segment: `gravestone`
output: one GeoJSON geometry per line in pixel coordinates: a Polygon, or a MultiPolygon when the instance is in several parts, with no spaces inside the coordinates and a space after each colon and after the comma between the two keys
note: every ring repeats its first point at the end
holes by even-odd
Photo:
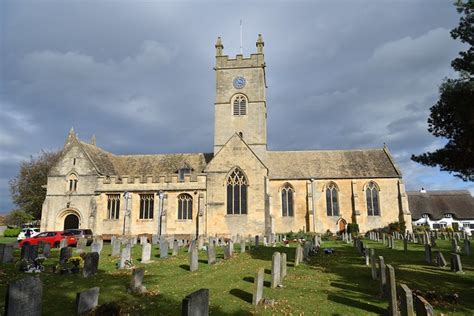
{"type": "Polygon", "coordinates": [[[436,251],[435,256],[435,262],[437,267],[441,267],[443,268],[447,266],[447,263],[442,252],[438,251],[436,251]]]}
{"type": "Polygon", "coordinates": [[[258,305],[261,300],[263,296],[264,275],[264,268],[259,268],[257,271],[254,281],[254,287],[252,299],[252,304],[254,305],[258,305]]]}
{"type": "Polygon", "coordinates": [[[152,244],[155,245],[159,243],[159,236],[157,235],[152,235],[152,244]]]}
{"type": "Polygon", "coordinates": [[[392,316],[396,316],[398,315],[397,308],[397,295],[396,288],[395,271],[393,267],[389,264],[386,265],[387,287],[387,293],[389,304],[389,315],[392,316]]]}
{"type": "Polygon", "coordinates": [[[59,248],[63,248],[68,246],[67,240],[63,238],[63,239],[60,240],[59,248]]]}
{"type": "Polygon", "coordinates": [[[216,263],[216,259],[215,246],[213,240],[210,240],[209,244],[207,248],[207,262],[209,265],[214,264],[216,263]]]}
{"type": "Polygon", "coordinates": [[[415,312],[417,316],[435,316],[435,313],[433,308],[423,297],[418,295],[414,295],[414,302],[415,312]]]}
{"type": "Polygon", "coordinates": [[[425,244],[425,260],[428,264],[432,264],[432,254],[431,245],[429,244],[425,244]]]}
{"type": "Polygon", "coordinates": [[[408,286],[404,284],[400,284],[401,291],[400,300],[400,315],[403,316],[415,316],[413,302],[413,296],[412,292],[408,287],[408,286]]]}
{"type": "Polygon", "coordinates": [[[46,243],[43,248],[43,250],[42,254],[45,258],[49,258],[50,256],[51,245],[48,243],[46,243]]]}
{"type": "Polygon", "coordinates": [[[11,282],[7,285],[5,303],[5,315],[8,316],[42,316],[42,302],[43,286],[39,277],[29,276],[22,279],[11,282]]]}
{"type": "Polygon", "coordinates": [[[11,244],[6,244],[1,246],[3,246],[3,252],[0,248],[1,263],[4,264],[8,263],[12,263],[14,258],[13,255],[13,245],[11,244]]]}
{"type": "Polygon", "coordinates": [[[370,249],[366,249],[365,254],[365,262],[366,266],[370,266],[370,255],[369,253],[370,249]]]}
{"type": "Polygon", "coordinates": [[[86,238],[82,238],[82,237],[78,239],[76,247],[76,252],[81,253],[82,253],[86,252],[87,240],[86,238]]]}
{"type": "Polygon", "coordinates": [[[189,261],[190,271],[193,272],[198,270],[198,251],[196,247],[192,247],[190,252],[189,255],[189,261]]]}
{"type": "Polygon", "coordinates": [[[386,242],[386,238],[385,234],[382,234],[383,245],[384,243],[384,246],[386,242]]]}
{"type": "Polygon", "coordinates": [[[96,252],[96,253],[100,254],[102,248],[101,244],[98,240],[94,240],[91,245],[91,251],[92,253],[96,252]]]}
{"type": "Polygon", "coordinates": [[[80,292],[76,294],[76,315],[81,315],[90,311],[97,307],[98,303],[99,295],[99,287],[96,287],[80,292]]]}
{"type": "Polygon", "coordinates": [[[304,243],[303,256],[303,260],[307,260],[308,261],[310,260],[309,255],[311,247],[311,243],[310,242],[306,242],[304,243]]]}
{"type": "Polygon", "coordinates": [[[436,247],[436,238],[433,236],[431,236],[431,245],[432,247],[436,247]]]}
{"type": "Polygon", "coordinates": [[[408,242],[407,238],[405,238],[403,239],[404,251],[407,252],[408,250],[408,242]]]}
{"type": "Polygon", "coordinates": [[[140,236],[140,244],[143,245],[147,243],[148,243],[148,239],[147,236],[140,236]]]}
{"type": "Polygon", "coordinates": [[[32,246],[29,244],[23,244],[23,245],[21,249],[20,257],[21,259],[30,260],[32,250],[32,246]]]}
{"type": "Polygon", "coordinates": [[[188,295],[183,299],[182,304],[182,311],[181,316],[202,316],[209,315],[209,289],[201,289],[188,295]]]}
{"type": "Polygon", "coordinates": [[[168,242],[166,240],[162,239],[160,241],[160,258],[167,258],[168,256],[168,242]]]}
{"type": "Polygon", "coordinates": [[[111,255],[112,257],[116,257],[120,256],[121,248],[121,241],[117,239],[116,239],[112,241],[112,251],[111,255]]]}
{"type": "Polygon", "coordinates": [[[245,240],[241,240],[240,245],[240,249],[241,253],[245,253],[246,247],[246,242],[245,240]]]}
{"type": "Polygon", "coordinates": [[[472,255],[471,254],[471,245],[470,240],[466,239],[464,239],[464,254],[468,256],[472,255]]]}
{"type": "MultiPolygon", "coordinates": [[[[128,289],[131,293],[138,294],[143,294],[147,292],[146,288],[143,284],[143,280],[145,272],[145,268],[134,268],[132,271],[131,281],[128,289]]],[[[150,246],[151,248],[151,244],[149,244],[150,246]]]]}
{"type": "Polygon", "coordinates": [[[385,297],[386,295],[386,269],[383,256],[379,256],[379,271],[380,289],[380,293],[381,297],[385,297]]]}
{"type": "Polygon", "coordinates": [[[259,237],[257,234],[255,237],[255,248],[258,248],[259,246],[259,237]]]}
{"type": "Polygon", "coordinates": [[[84,262],[83,275],[86,278],[94,275],[97,274],[99,261],[99,253],[95,252],[91,252],[86,254],[84,262]]]}
{"type": "Polygon", "coordinates": [[[302,251],[301,250],[301,245],[298,243],[297,247],[295,249],[295,258],[294,265],[295,267],[299,265],[302,259],[301,256],[302,251]]]}
{"type": "Polygon", "coordinates": [[[233,245],[232,241],[229,241],[227,245],[225,246],[224,253],[224,259],[230,259],[233,255],[233,245]]]}
{"type": "Polygon", "coordinates": [[[114,241],[117,240],[117,236],[113,235],[114,236],[111,236],[110,244],[113,244],[114,241]]]}
{"type": "Polygon", "coordinates": [[[284,252],[282,252],[281,255],[281,260],[280,277],[280,284],[283,284],[283,281],[287,274],[287,254],[284,252]]]}
{"type": "Polygon", "coordinates": [[[451,271],[458,273],[463,273],[461,261],[460,255],[455,253],[451,253],[451,271]]]}
{"type": "Polygon", "coordinates": [[[68,259],[72,257],[72,247],[65,247],[60,249],[59,265],[62,267],[62,266],[66,265],[68,259]]]}
{"type": "Polygon", "coordinates": [[[376,261],[375,250],[374,249],[370,249],[371,255],[371,275],[373,280],[376,280],[378,278],[377,273],[377,265],[376,261]]]}
{"type": "Polygon", "coordinates": [[[176,239],[175,241],[174,239],[173,244],[172,256],[177,256],[179,252],[179,243],[176,239]]]}
{"type": "Polygon", "coordinates": [[[151,244],[147,243],[143,243],[145,244],[142,244],[142,248],[141,263],[147,263],[151,262],[151,244]]]}
{"type": "Polygon", "coordinates": [[[458,245],[458,244],[457,240],[453,238],[451,241],[451,252],[456,253],[457,253],[458,245]]]}
{"type": "Polygon", "coordinates": [[[119,269],[124,269],[127,261],[131,260],[131,246],[129,243],[127,246],[122,249],[120,259],[119,265],[119,269]]]}
{"type": "Polygon", "coordinates": [[[272,257],[272,261],[271,280],[271,288],[276,288],[280,283],[280,277],[281,259],[281,255],[279,252],[275,252],[272,257]]]}

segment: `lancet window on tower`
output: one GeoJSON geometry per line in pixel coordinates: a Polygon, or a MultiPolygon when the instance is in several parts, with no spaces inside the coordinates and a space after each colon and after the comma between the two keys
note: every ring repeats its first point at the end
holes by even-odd
{"type": "Polygon", "coordinates": [[[247,180],[245,176],[241,170],[236,168],[232,172],[229,176],[227,180],[227,214],[247,214],[247,188],[248,184],[247,180]]]}
{"type": "Polygon", "coordinates": [[[247,106],[247,102],[246,98],[242,95],[238,95],[234,98],[233,105],[233,115],[236,116],[242,116],[246,115],[247,111],[246,110],[247,106]]]}

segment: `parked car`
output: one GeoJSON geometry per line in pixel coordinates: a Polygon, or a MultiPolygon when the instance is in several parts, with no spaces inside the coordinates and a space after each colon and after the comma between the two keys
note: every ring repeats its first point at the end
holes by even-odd
{"type": "Polygon", "coordinates": [[[74,234],[69,232],[57,231],[51,231],[47,232],[42,232],[35,236],[35,237],[23,239],[23,240],[19,242],[19,248],[26,244],[33,245],[38,245],[40,241],[44,241],[48,243],[53,247],[59,247],[61,240],[65,238],[67,241],[68,246],[73,246],[77,244],[77,240],[74,234]]]}
{"type": "Polygon", "coordinates": [[[26,238],[29,231],[29,238],[34,237],[40,233],[40,229],[38,228],[23,228],[17,237],[17,241],[20,241],[26,238]]]}
{"type": "Polygon", "coordinates": [[[83,238],[87,239],[87,245],[90,245],[93,241],[93,234],[91,229],[68,229],[64,231],[67,232],[69,232],[74,234],[76,238],[76,239],[83,238]]]}

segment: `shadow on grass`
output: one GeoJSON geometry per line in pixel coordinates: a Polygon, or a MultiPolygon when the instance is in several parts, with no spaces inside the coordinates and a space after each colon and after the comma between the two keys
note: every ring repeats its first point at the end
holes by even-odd
{"type": "Polygon", "coordinates": [[[252,294],[242,290],[234,288],[235,289],[231,289],[229,293],[234,296],[239,298],[249,303],[252,303],[252,294]]]}
{"type": "Polygon", "coordinates": [[[182,264],[184,265],[180,265],[179,267],[187,271],[190,271],[190,266],[186,264],[182,264]]]}
{"type": "Polygon", "coordinates": [[[341,304],[350,306],[369,312],[376,313],[380,315],[384,315],[386,314],[386,310],[377,306],[372,305],[359,301],[354,300],[350,298],[337,295],[329,294],[327,299],[341,304]]]}

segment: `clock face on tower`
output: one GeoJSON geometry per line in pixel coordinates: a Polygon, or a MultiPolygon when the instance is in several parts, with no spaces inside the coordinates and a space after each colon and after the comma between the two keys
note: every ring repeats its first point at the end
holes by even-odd
{"type": "Polygon", "coordinates": [[[239,76],[234,78],[233,83],[234,88],[238,89],[242,89],[245,86],[246,82],[245,78],[241,76],[239,76]]]}

